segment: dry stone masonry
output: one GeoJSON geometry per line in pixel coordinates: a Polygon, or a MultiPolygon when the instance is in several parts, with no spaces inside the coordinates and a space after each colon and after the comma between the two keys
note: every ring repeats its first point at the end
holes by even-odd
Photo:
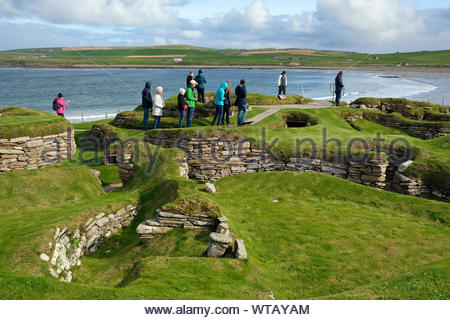
{"type": "Polygon", "coordinates": [[[6,172],[21,169],[34,169],[44,167],[67,159],[75,154],[76,150],[76,146],[74,138],[73,132],[69,127],[68,131],[58,134],[44,136],[30,137],[20,137],[8,139],[0,139],[0,172],[6,172]]]}
{"type": "Polygon", "coordinates": [[[160,139],[146,137],[146,141],[150,143],[163,143],[163,147],[176,147],[186,152],[189,178],[205,183],[217,181],[227,176],[245,173],[260,172],[288,171],[299,172],[319,172],[339,177],[357,183],[381,189],[389,190],[413,196],[427,197],[448,202],[450,192],[434,187],[425,185],[422,181],[405,175],[403,171],[406,170],[407,164],[403,164],[404,170],[397,172],[398,167],[388,161],[388,155],[380,153],[379,158],[369,158],[366,162],[344,161],[326,161],[315,158],[291,158],[286,161],[274,160],[269,153],[251,146],[250,142],[245,140],[225,141],[219,138],[176,138],[160,139]]]}
{"type": "Polygon", "coordinates": [[[394,115],[381,113],[367,112],[361,112],[363,113],[349,115],[346,119],[350,124],[359,119],[364,119],[376,122],[386,126],[398,129],[409,133],[412,135],[426,140],[448,135],[450,132],[450,123],[446,122],[406,121],[394,115]]]}
{"type": "Polygon", "coordinates": [[[41,260],[50,264],[49,271],[53,277],[66,282],[71,282],[72,278],[72,267],[81,265],[81,259],[85,254],[94,253],[98,250],[104,241],[123,228],[129,225],[135,217],[137,213],[136,209],[132,204],[115,212],[109,214],[101,213],[96,216],[91,218],[85,223],[83,227],[77,228],[74,232],[70,232],[67,227],[62,230],[57,228],[53,238],[54,242],[49,242],[48,250],[49,254],[43,253],[40,256],[41,260]]]}
{"type": "Polygon", "coordinates": [[[211,228],[217,225],[216,219],[205,215],[187,215],[179,213],[173,213],[164,211],[158,208],[156,218],[150,219],[145,221],[138,226],[136,231],[140,235],[142,239],[147,239],[156,237],[168,232],[176,228],[181,227],[185,229],[211,228]]]}
{"type": "MultiPolygon", "coordinates": [[[[224,256],[228,250],[232,251],[233,247],[232,245],[234,241],[235,237],[230,231],[227,218],[223,216],[216,218],[212,218],[206,215],[187,215],[179,213],[172,213],[158,209],[156,218],[147,220],[140,224],[136,230],[142,239],[152,239],[170,231],[175,228],[194,229],[208,229],[215,228],[215,232],[210,233],[210,242],[204,254],[208,257],[212,257],[216,258],[224,256]]],[[[239,240],[239,244],[235,245],[235,251],[234,256],[239,259],[248,259],[243,240],[239,240]]]]}

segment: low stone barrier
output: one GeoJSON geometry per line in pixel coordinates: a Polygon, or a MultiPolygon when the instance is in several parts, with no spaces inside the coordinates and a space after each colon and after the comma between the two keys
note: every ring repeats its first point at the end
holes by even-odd
{"type": "Polygon", "coordinates": [[[72,232],[65,228],[61,231],[58,227],[53,238],[54,242],[49,243],[48,256],[45,252],[40,255],[41,260],[50,263],[49,270],[52,276],[66,282],[71,282],[72,278],[72,267],[81,265],[81,258],[86,254],[96,252],[107,238],[111,237],[112,235],[130,224],[137,214],[136,208],[132,205],[128,206],[113,213],[108,214],[102,213],[90,219],[81,227],[72,232]]]}
{"type": "Polygon", "coordinates": [[[157,209],[157,214],[156,218],[150,219],[145,221],[138,226],[136,231],[140,235],[142,239],[148,239],[156,237],[168,232],[176,228],[181,227],[187,229],[214,228],[217,224],[217,219],[204,215],[187,215],[179,213],[173,213],[160,210],[162,209],[157,209]]]}
{"type": "MultiPolygon", "coordinates": [[[[153,137],[146,137],[147,142],[157,144],[163,142],[164,147],[175,147],[185,151],[187,157],[188,177],[204,183],[217,181],[227,176],[245,173],[260,172],[290,171],[297,172],[319,172],[339,177],[356,183],[409,195],[430,198],[443,201],[448,201],[450,192],[431,186],[426,186],[422,181],[403,175],[397,174],[398,166],[388,162],[388,155],[380,153],[380,159],[369,159],[364,162],[344,161],[340,162],[326,161],[314,158],[291,158],[286,161],[276,160],[268,153],[251,146],[248,140],[224,141],[219,138],[180,138],[170,137],[166,139],[157,139],[153,137]]],[[[186,173],[186,169],[184,166],[181,172],[186,173]]]]}
{"type": "Polygon", "coordinates": [[[362,111],[362,114],[355,114],[351,115],[346,118],[347,122],[351,123],[356,120],[360,119],[364,119],[382,124],[382,125],[398,129],[409,133],[414,136],[427,140],[436,138],[450,134],[450,122],[433,122],[419,121],[415,122],[411,121],[406,121],[394,115],[381,113],[367,112],[362,111]]]}
{"type": "Polygon", "coordinates": [[[193,229],[208,229],[215,228],[215,232],[210,233],[210,242],[204,253],[205,257],[211,257],[216,258],[223,257],[229,249],[233,252],[233,242],[240,242],[234,246],[234,257],[241,259],[248,259],[243,240],[236,240],[235,235],[230,232],[227,218],[223,216],[217,218],[213,218],[206,215],[187,215],[179,213],[172,213],[158,209],[156,218],[150,219],[143,222],[135,229],[142,239],[152,239],[168,232],[176,228],[193,229]]]}
{"type": "Polygon", "coordinates": [[[69,127],[68,131],[58,134],[44,136],[30,137],[20,137],[8,139],[0,139],[0,172],[6,172],[21,169],[35,169],[58,163],[63,160],[65,160],[74,155],[76,151],[76,144],[74,138],[73,132],[69,127]]]}

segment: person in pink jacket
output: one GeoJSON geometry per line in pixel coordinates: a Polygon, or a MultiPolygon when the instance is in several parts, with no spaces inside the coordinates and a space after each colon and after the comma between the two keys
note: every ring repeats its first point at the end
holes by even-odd
{"type": "Polygon", "coordinates": [[[58,93],[58,97],[54,100],[56,100],[56,105],[58,106],[57,111],[56,111],[58,115],[64,117],[65,110],[66,106],[70,103],[70,100],[67,100],[65,103],[63,100],[63,95],[62,93],[58,93]]]}

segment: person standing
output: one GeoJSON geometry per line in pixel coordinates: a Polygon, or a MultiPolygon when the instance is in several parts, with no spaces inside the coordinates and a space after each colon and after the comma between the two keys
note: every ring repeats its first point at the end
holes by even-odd
{"type": "Polygon", "coordinates": [[[245,79],[242,79],[239,85],[235,88],[236,100],[235,104],[238,106],[238,117],[237,124],[240,125],[244,124],[247,110],[247,102],[246,100],[247,96],[247,92],[246,83],[245,79]]]}
{"type": "Polygon", "coordinates": [[[53,100],[54,110],[56,107],[56,112],[58,116],[60,116],[64,117],[65,111],[66,106],[70,103],[70,100],[68,100],[65,102],[64,102],[62,93],[58,93],[57,97],[53,100]]]}
{"type": "Polygon", "coordinates": [[[222,83],[218,89],[217,89],[214,103],[215,105],[216,110],[214,118],[212,122],[213,127],[214,126],[217,119],[217,125],[219,125],[222,123],[222,119],[224,110],[225,92],[225,91],[228,86],[227,82],[222,82],[222,83]]]}
{"type": "Polygon", "coordinates": [[[343,78],[343,71],[339,71],[335,79],[335,91],[336,95],[335,104],[336,106],[340,106],[340,103],[343,91],[344,86],[342,76],[343,78]]]}
{"type": "Polygon", "coordinates": [[[278,88],[279,88],[278,93],[279,97],[281,95],[286,95],[286,91],[288,83],[287,78],[286,71],[283,71],[280,75],[278,81],[278,88]]]}
{"type": "Polygon", "coordinates": [[[224,125],[225,119],[226,117],[227,126],[231,125],[230,124],[230,120],[229,119],[231,111],[232,102],[231,91],[231,83],[228,81],[226,81],[227,85],[228,85],[226,89],[225,90],[225,96],[223,114],[221,124],[222,125],[224,125]]]}
{"type": "Polygon", "coordinates": [[[186,90],[186,100],[188,108],[187,111],[187,128],[191,128],[195,109],[196,98],[195,96],[194,89],[197,85],[198,84],[195,80],[191,80],[186,90]]]}
{"type": "Polygon", "coordinates": [[[198,84],[197,88],[198,98],[198,102],[201,103],[205,103],[205,86],[207,82],[202,70],[199,70],[195,80],[198,84]]]}
{"type": "Polygon", "coordinates": [[[148,130],[148,125],[149,113],[153,106],[153,102],[151,92],[151,88],[152,84],[150,82],[146,82],[145,87],[142,92],[142,107],[144,112],[143,121],[143,126],[144,130],[148,130]]]}
{"type": "Polygon", "coordinates": [[[186,86],[189,87],[191,81],[193,80],[194,76],[194,72],[191,71],[188,75],[186,79],[186,86]]]}
{"type": "Polygon", "coordinates": [[[152,115],[153,113],[154,118],[154,122],[153,129],[159,129],[160,127],[160,120],[162,116],[163,112],[163,108],[165,108],[165,104],[164,100],[162,96],[163,92],[163,88],[159,85],[156,89],[156,93],[153,100],[154,101],[153,110],[152,115]]]}
{"type": "Polygon", "coordinates": [[[179,89],[178,100],[178,110],[180,113],[179,128],[182,128],[183,122],[185,117],[186,111],[188,108],[185,98],[186,90],[182,88],[179,89]]]}

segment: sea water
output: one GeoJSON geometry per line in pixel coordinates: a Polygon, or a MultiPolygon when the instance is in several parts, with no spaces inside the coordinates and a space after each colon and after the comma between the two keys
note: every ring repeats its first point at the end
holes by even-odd
{"type": "MultiPolygon", "coordinates": [[[[141,103],[141,92],[146,81],[152,82],[154,88],[159,85],[164,88],[163,96],[167,98],[178,93],[180,87],[186,87],[186,76],[191,69],[40,69],[0,68],[0,107],[13,106],[31,107],[44,111],[52,112],[52,101],[59,92],[63,93],[65,99],[72,100],[66,110],[66,118],[73,122],[89,121],[113,116],[119,111],[131,110],[141,103]]],[[[349,102],[359,97],[404,97],[440,103],[450,104],[450,77],[434,74],[395,76],[388,73],[379,73],[352,71],[344,73],[345,94],[343,100],[349,102]]],[[[246,80],[248,91],[273,95],[277,94],[278,76],[282,70],[250,69],[205,69],[204,73],[208,81],[206,91],[215,91],[223,80],[231,81],[233,90],[242,78],[246,80]]],[[[331,89],[337,70],[330,71],[322,70],[288,70],[288,94],[299,94],[319,100],[331,100],[333,94],[331,89]]]]}

